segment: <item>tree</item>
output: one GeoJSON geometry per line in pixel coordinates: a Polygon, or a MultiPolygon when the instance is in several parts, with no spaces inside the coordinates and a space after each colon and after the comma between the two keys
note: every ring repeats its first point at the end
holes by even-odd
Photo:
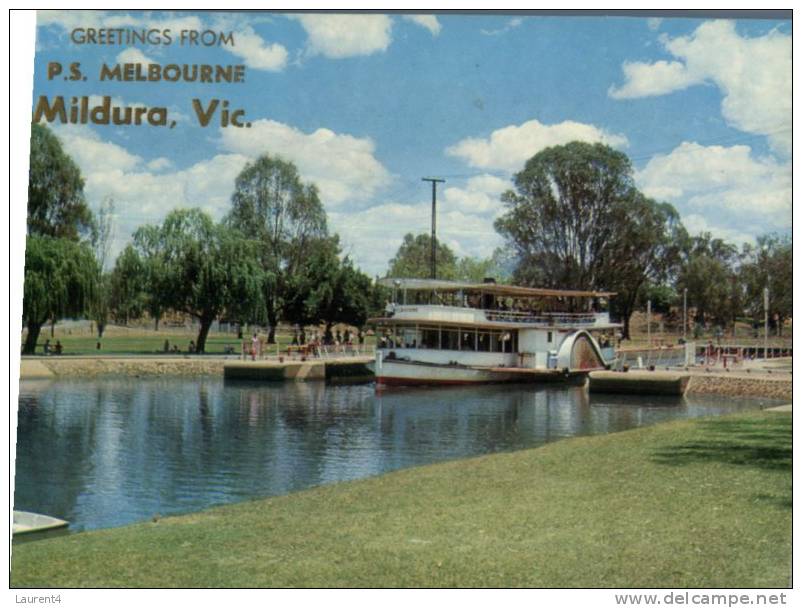
{"type": "Polygon", "coordinates": [[[559,288],[590,289],[599,287],[603,266],[608,263],[608,243],[614,240],[622,222],[626,220],[625,202],[630,199],[633,188],[630,162],[626,156],[605,145],[572,142],[563,146],[550,147],[538,153],[527,162],[523,170],[514,177],[515,191],[508,191],[501,198],[508,210],[495,223],[496,228],[518,255],[515,279],[525,284],[559,288]]]}
{"type": "Polygon", "coordinates": [[[136,232],[134,240],[139,254],[145,259],[145,268],[157,268],[159,272],[147,273],[150,296],[161,305],[162,309],[170,309],[189,314],[198,319],[200,326],[196,342],[196,352],[204,352],[206,341],[212,322],[229,308],[257,308],[260,304],[262,273],[258,260],[259,244],[243,237],[241,233],[224,225],[215,225],[208,215],[197,209],[171,211],[160,226],[148,226],[136,232]]]}
{"type": "Polygon", "coordinates": [[[64,238],[55,238],[33,234],[27,237],[26,242],[23,311],[23,321],[27,326],[27,335],[22,354],[34,354],[41,328],[48,320],[52,321],[67,316],[83,315],[95,295],[98,273],[95,259],[89,246],[64,238]]]}
{"type": "Polygon", "coordinates": [[[95,227],[92,214],[85,201],[83,191],[84,181],[76,164],[63,150],[58,138],[46,127],[38,124],[32,124],[31,135],[27,226],[29,235],[41,235],[76,240],[91,233],[95,227]]]}
{"type": "Polygon", "coordinates": [[[651,282],[644,285],[639,296],[637,304],[639,307],[645,309],[650,301],[652,311],[666,315],[671,313],[672,307],[676,306],[679,300],[677,293],[671,286],[664,284],[656,284],[651,282]]]}
{"type": "Polygon", "coordinates": [[[127,325],[130,319],[139,317],[146,308],[147,298],[147,277],[145,265],[133,245],[129,244],[118,257],[111,273],[110,280],[109,296],[111,312],[116,321],[127,325]]]}
{"type": "Polygon", "coordinates": [[[302,183],[296,168],[293,164],[276,157],[264,155],[247,165],[237,177],[232,198],[232,208],[226,219],[228,225],[239,230],[248,238],[259,242],[259,258],[262,270],[262,299],[265,315],[270,327],[268,342],[274,342],[276,328],[289,290],[290,280],[308,254],[308,247],[311,242],[328,236],[326,215],[315,185],[302,183]]]}
{"type": "Polygon", "coordinates": [[[507,240],[507,247],[518,257],[513,280],[524,285],[554,288],[611,291],[618,293],[613,302],[613,311],[619,313],[624,322],[624,337],[629,337],[629,320],[640,292],[647,281],[658,282],[670,274],[677,259],[676,246],[684,234],[677,212],[670,205],[657,203],[646,197],[634,187],[631,165],[626,155],[602,144],[573,143],[547,148],[530,159],[514,179],[515,189],[501,196],[507,210],[495,223],[496,230],[507,240]]]}
{"type": "Polygon", "coordinates": [[[288,297],[285,303],[285,314],[288,321],[300,325],[316,324],[322,321],[326,327],[325,332],[326,338],[330,339],[333,325],[339,323],[360,327],[364,325],[370,313],[376,310],[376,295],[371,278],[356,269],[348,258],[340,260],[339,240],[336,236],[309,244],[309,254],[297,271],[289,279],[288,297]]]}
{"type": "Polygon", "coordinates": [[[650,295],[655,296],[653,304],[660,306],[660,292],[653,291],[659,286],[664,286],[675,274],[679,261],[680,249],[687,240],[687,234],[680,221],[679,214],[671,205],[657,203],[633,189],[629,198],[622,202],[623,216],[614,237],[607,244],[606,261],[600,272],[598,288],[605,286],[617,293],[611,303],[611,311],[623,321],[623,338],[630,339],[629,321],[639,300],[648,300],[650,295]],[[652,294],[644,293],[651,288],[652,294]]]}
{"type": "Polygon", "coordinates": [[[326,327],[326,338],[331,339],[331,329],[334,324],[341,323],[358,327],[362,327],[367,320],[372,306],[372,282],[369,277],[355,268],[349,259],[345,258],[330,283],[314,291],[309,300],[309,305],[315,312],[315,316],[324,322],[326,327]]]}
{"type": "Polygon", "coordinates": [[[99,272],[91,248],[78,242],[83,236],[95,236],[95,223],[91,212],[85,202],[83,192],[83,179],[77,166],[63,150],[59,141],[46,127],[34,123],[31,132],[26,253],[23,308],[23,321],[29,329],[23,351],[27,354],[34,352],[42,324],[48,320],[53,324],[63,315],[81,315],[87,310],[96,294],[99,272]],[[89,277],[91,271],[96,275],[89,277]]]}
{"type": "MultiPolygon", "coordinates": [[[[98,339],[102,338],[103,334],[111,313],[111,274],[98,271],[96,282],[95,296],[89,306],[88,312],[94,320],[97,326],[98,339]]],[[[99,264],[96,265],[99,269],[99,264]]]]}
{"type": "Polygon", "coordinates": [[[283,312],[285,320],[290,323],[302,326],[320,323],[322,316],[321,303],[332,297],[339,277],[341,263],[339,259],[339,242],[336,236],[332,238],[320,239],[309,244],[307,255],[293,274],[286,279],[287,288],[284,301],[283,312]]]}
{"type": "Polygon", "coordinates": [[[792,316],[793,266],[793,248],[790,236],[784,236],[776,234],[769,234],[758,237],[756,246],[744,246],[743,259],[738,278],[744,284],[744,308],[756,323],[764,317],[764,288],[769,287],[769,318],[773,320],[777,314],[777,334],[782,335],[783,322],[792,316]]]}
{"type": "MultiPolygon", "coordinates": [[[[402,278],[431,278],[431,236],[425,233],[414,236],[411,232],[404,236],[403,241],[395,255],[390,261],[387,276],[402,278]]],[[[437,279],[455,280],[458,274],[457,265],[457,257],[446,244],[438,239],[436,250],[437,279]]]]}
{"type": "Polygon", "coordinates": [[[688,289],[688,304],[695,308],[695,322],[704,326],[709,316],[722,327],[733,322],[739,310],[740,298],[736,292],[737,284],[734,267],[738,260],[737,247],[720,239],[715,239],[708,233],[703,233],[688,240],[681,253],[682,259],[676,282],[678,293],[682,293],[684,289],[688,289]]]}
{"type": "Polygon", "coordinates": [[[138,228],[134,234],[133,243],[134,252],[141,262],[144,272],[144,283],[145,287],[144,306],[150,316],[154,321],[154,331],[158,331],[161,317],[165,310],[164,304],[170,297],[171,288],[166,261],[162,253],[163,244],[160,226],[147,224],[138,228]]]}
{"type": "Polygon", "coordinates": [[[492,258],[483,259],[466,256],[458,259],[456,266],[456,279],[460,281],[479,283],[488,277],[497,278],[494,273],[495,263],[492,258]]]}
{"type": "Polygon", "coordinates": [[[110,314],[111,280],[110,274],[104,271],[109,256],[113,232],[114,203],[112,197],[107,197],[101,204],[96,216],[95,227],[91,236],[91,242],[98,269],[97,287],[95,297],[89,308],[90,313],[97,325],[98,338],[102,338],[110,314]]]}

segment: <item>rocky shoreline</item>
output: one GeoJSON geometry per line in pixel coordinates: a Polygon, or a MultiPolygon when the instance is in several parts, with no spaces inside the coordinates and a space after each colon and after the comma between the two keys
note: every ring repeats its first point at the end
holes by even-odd
{"type": "Polygon", "coordinates": [[[707,394],[738,397],[755,397],[788,400],[792,400],[792,380],[790,375],[785,377],[773,378],[761,375],[749,374],[741,372],[726,374],[695,374],[691,376],[686,394],[707,394]]]}
{"type": "Polygon", "coordinates": [[[222,375],[226,358],[202,357],[96,357],[49,357],[47,358],[25,358],[21,360],[20,379],[59,377],[94,377],[106,375],[151,376],[183,376],[222,375]]]}

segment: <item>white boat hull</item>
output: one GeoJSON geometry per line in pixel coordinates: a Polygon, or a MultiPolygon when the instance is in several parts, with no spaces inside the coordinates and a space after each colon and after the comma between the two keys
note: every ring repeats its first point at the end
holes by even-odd
{"type": "MultiPolygon", "coordinates": [[[[385,360],[381,364],[381,371],[375,374],[377,384],[389,386],[440,385],[457,385],[508,382],[516,380],[514,374],[487,369],[480,369],[456,365],[445,365],[420,362],[385,360]]],[[[375,369],[375,362],[371,366],[375,369]]]]}
{"type": "Polygon", "coordinates": [[[13,519],[12,534],[15,535],[44,531],[67,527],[69,525],[67,521],[49,516],[31,512],[13,510],[13,519]]]}

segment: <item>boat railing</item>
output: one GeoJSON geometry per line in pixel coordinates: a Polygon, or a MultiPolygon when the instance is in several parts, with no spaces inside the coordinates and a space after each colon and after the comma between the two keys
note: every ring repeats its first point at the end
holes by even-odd
{"type": "Polygon", "coordinates": [[[534,313],[522,311],[492,310],[485,310],[485,316],[488,321],[504,322],[527,323],[546,325],[573,325],[580,324],[592,325],[597,322],[597,315],[594,313],[534,313]]]}
{"type": "MultiPolygon", "coordinates": [[[[464,313],[472,313],[474,321],[482,321],[535,324],[546,326],[568,326],[583,325],[590,326],[600,323],[609,323],[609,315],[605,313],[594,313],[540,312],[500,309],[486,309],[463,306],[447,306],[426,304],[400,305],[390,304],[385,312],[388,317],[404,318],[408,316],[451,314],[455,312],[464,313]]],[[[438,320],[431,316],[432,321],[438,320]]]]}

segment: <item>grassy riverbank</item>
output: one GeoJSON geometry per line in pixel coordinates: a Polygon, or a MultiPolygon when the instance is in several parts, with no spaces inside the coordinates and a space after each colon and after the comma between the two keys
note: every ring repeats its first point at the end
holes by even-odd
{"type": "Polygon", "coordinates": [[[91,532],[13,547],[12,586],[99,587],[490,586],[575,587],[760,587],[789,585],[791,561],[791,415],[785,413],[756,412],[717,418],[675,422],[604,436],[569,439],[535,449],[428,466],[367,479],[115,529],[91,532]]]}
{"type": "MultiPolygon", "coordinates": [[[[37,342],[36,355],[44,355],[44,343],[49,341],[52,348],[57,341],[61,342],[64,355],[150,355],[163,353],[166,341],[170,350],[176,345],[181,353],[187,353],[190,341],[194,342],[197,338],[197,330],[169,327],[157,330],[140,327],[109,326],[99,340],[94,330],[87,323],[82,324],[58,325],[52,337],[49,327],[43,329],[37,342]],[[99,341],[102,348],[96,348],[99,341]]],[[[236,332],[209,332],[206,344],[206,354],[224,354],[227,348],[233,348],[235,353],[240,353],[243,339],[238,339],[236,332]]],[[[293,329],[282,326],[275,336],[277,343],[267,347],[272,354],[277,347],[284,351],[293,341],[293,329]]],[[[244,340],[249,342],[253,331],[245,330],[244,340]]],[[[365,343],[370,345],[375,343],[373,336],[366,336],[365,343]]],[[[261,331],[262,339],[267,336],[261,331]]]]}

